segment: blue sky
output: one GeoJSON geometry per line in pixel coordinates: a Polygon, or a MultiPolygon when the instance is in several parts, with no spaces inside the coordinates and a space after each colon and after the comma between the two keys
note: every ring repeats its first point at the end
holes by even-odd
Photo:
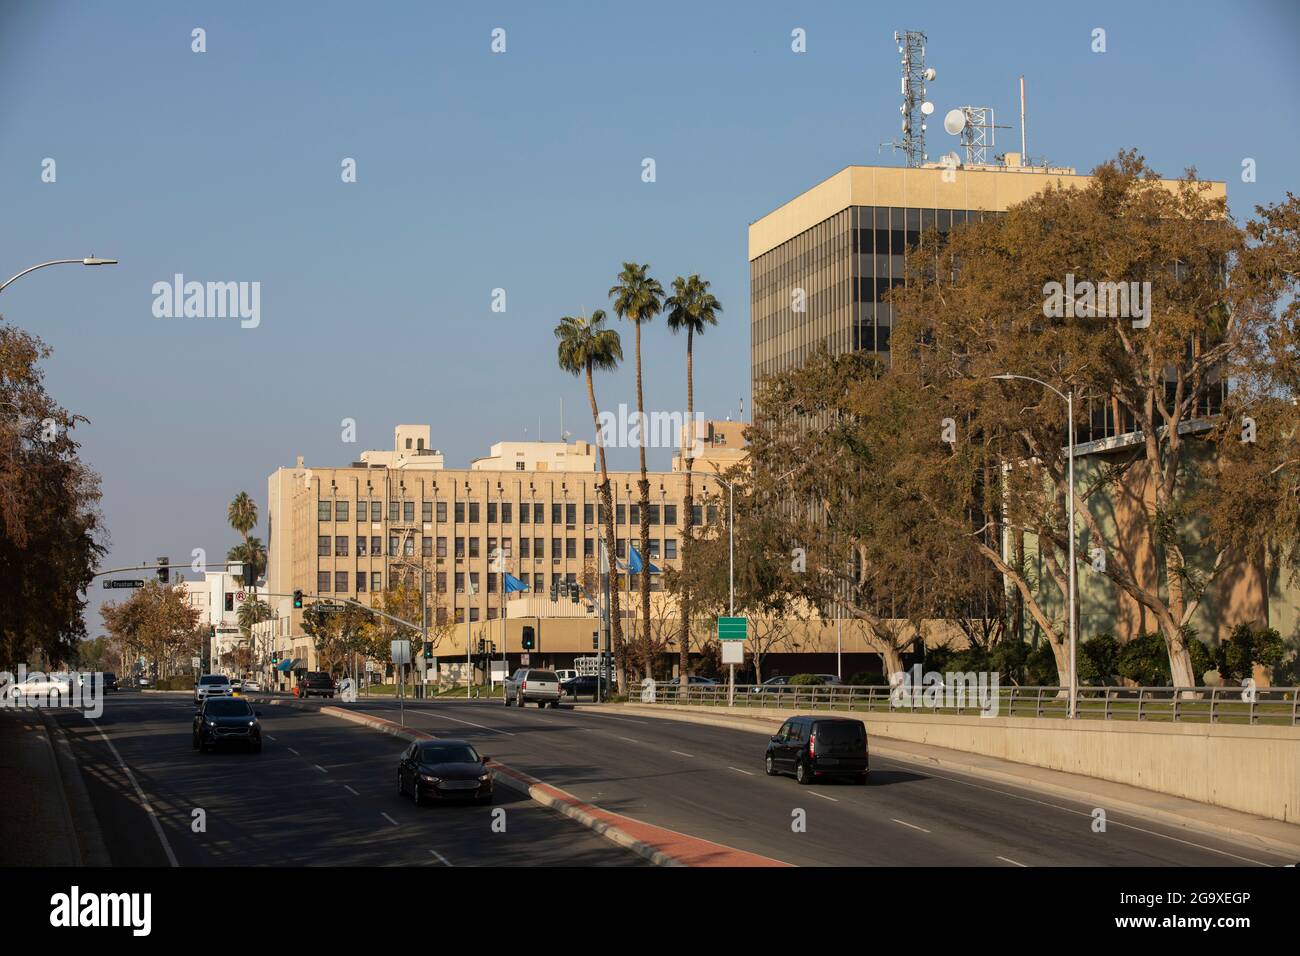
{"type": "MultiPolygon", "coordinates": [[[[717,418],[750,406],[746,224],[849,163],[900,163],[876,145],[896,134],[899,98],[894,29],[925,30],[937,113],[966,103],[996,107],[999,121],[1016,126],[1017,76],[1028,78],[1030,152],[1084,170],[1132,145],[1167,175],[1195,165],[1202,177],[1225,180],[1237,215],[1297,188],[1300,5],[1290,2],[1035,3],[484,3],[34,2],[0,1],[0,271],[6,276],[40,260],[96,254],[123,260],[110,270],[61,267],[27,276],[0,295],[0,314],[53,346],[46,383],[62,404],[92,420],[78,431],[86,460],[102,475],[114,565],[170,554],[177,563],[196,546],[219,555],[237,539],[225,524],[225,505],[242,488],[264,505],[267,474],[300,454],[320,465],[349,461],[361,447],[389,447],[394,423],[428,421],[449,465],[461,466],[502,438],[558,437],[561,400],[567,429],[584,438],[591,432],[583,385],[556,370],[552,329],[562,315],[601,307],[623,259],[648,262],[662,283],[694,270],[711,280],[726,312],[696,348],[696,408],[717,418]],[[261,326],[243,330],[236,319],[155,319],[151,286],[180,272],[192,280],[261,282],[261,326]],[[357,420],[358,444],[340,444],[341,419],[357,420]],[[358,182],[341,182],[342,158],[356,159],[358,182]],[[791,52],[792,29],[807,30],[807,53],[791,52]],[[491,30],[506,29],[506,53],[490,52],[491,30]],[[207,30],[207,53],[191,52],[193,28],[207,30]],[[641,182],[642,158],[656,160],[657,182],[641,182]],[[1240,182],[1245,157],[1257,161],[1257,182],[1240,182]],[[491,292],[506,289],[507,312],[491,312],[491,292]],[[56,160],[57,182],[40,181],[44,158],[56,160]],[[1090,51],[1095,27],[1106,30],[1106,53],[1090,51]]],[[[684,343],[658,322],[645,330],[646,404],[653,409],[684,406],[684,343]]],[[[632,364],[597,383],[601,404],[635,403],[632,364]]],[[[956,147],[933,123],[930,155],[956,147]]],[[[614,467],[635,467],[635,452],[617,452],[614,467]]],[[[1018,131],[1007,129],[998,147],[1018,149],[1018,131]]]]}

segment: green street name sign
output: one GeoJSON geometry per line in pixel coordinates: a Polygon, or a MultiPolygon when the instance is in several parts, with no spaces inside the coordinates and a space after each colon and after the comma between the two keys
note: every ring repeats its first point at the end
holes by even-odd
{"type": "Polygon", "coordinates": [[[747,619],[743,617],[719,617],[717,627],[719,640],[725,641],[730,640],[744,641],[747,637],[747,619]]]}

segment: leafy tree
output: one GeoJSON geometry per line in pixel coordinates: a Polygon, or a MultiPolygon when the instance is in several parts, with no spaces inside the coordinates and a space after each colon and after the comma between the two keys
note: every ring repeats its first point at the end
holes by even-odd
{"type": "MultiPolygon", "coordinates": [[[[610,564],[608,571],[615,582],[617,573],[613,563],[616,552],[614,513],[598,404],[595,396],[593,371],[613,371],[624,358],[618,331],[604,327],[606,316],[603,310],[595,310],[590,317],[563,317],[553,332],[558,341],[557,357],[560,368],[576,376],[584,375],[595,428],[601,479],[599,490],[605,527],[606,551],[610,564]]],[[[625,688],[626,652],[620,609],[620,590],[616,583],[610,588],[609,609],[611,624],[611,638],[620,692],[625,688]]]]}
{"type": "Polygon", "coordinates": [[[257,536],[250,536],[245,544],[239,544],[229,549],[226,558],[228,562],[239,562],[246,567],[251,563],[253,567],[253,580],[255,581],[266,572],[267,555],[265,546],[257,536]]]}
{"type": "Polygon", "coordinates": [[[11,667],[43,657],[48,667],[73,660],[86,630],[82,617],[95,567],[106,552],[107,536],[99,510],[99,477],[80,460],[73,430],[87,419],[61,408],[46,391],[40,363],[52,353],[39,338],[0,322],[0,581],[0,662],[11,667]]]}
{"type": "Polygon", "coordinates": [[[188,604],[181,589],[164,586],[155,579],[135,591],[126,602],[104,604],[100,610],[107,631],[116,641],[152,662],[155,672],[160,678],[172,671],[188,666],[187,658],[201,652],[207,631],[199,626],[200,612],[188,604]]]}
{"type": "Polygon", "coordinates": [[[659,282],[648,275],[649,265],[625,262],[616,283],[609,291],[615,313],[622,319],[632,322],[635,329],[636,390],[640,439],[639,444],[640,479],[639,484],[640,548],[644,570],[639,576],[641,604],[641,619],[644,623],[642,643],[643,674],[653,674],[653,656],[650,633],[650,592],[649,553],[650,525],[649,506],[650,486],[647,469],[646,453],[648,422],[645,412],[642,369],[642,324],[650,321],[663,309],[664,293],[659,282]]]}
{"type": "Polygon", "coordinates": [[[1122,646],[1110,633],[1101,633],[1077,644],[1077,661],[1078,675],[1081,682],[1108,685],[1119,672],[1119,658],[1122,646]]]}
{"type": "Polygon", "coordinates": [[[1215,668],[1225,682],[1239,682],[1252,676],[1256,665],[1276,667],[1283,662],[1286,648],[1279,632],[1272,628],[1255,629],[1249,624],[1243,623],[1234,628],[1229,638],[1221,642],[1214,650],[1214,660],[1215,668]]]}
{"type": "MultiPolygon", "coordinates": [[[[980,474],[999,474],[1000,509],[986,512],[996,527],[1036,538],[1047,576],[1060,596],[1068,592],[1068,516],[1072,508],[1080,523],[1079,554],[1100,547],[1106,555],[1104,575],[1157,622],[1177,685],[1194,686],[1194,647],[1186,642],[1186,626],[1234,547],[1250,543],[1230,528],[1234,502],[1202,464],[1194,445],[1205,441],[1214,452],[1264,456],[1274,468],[1282,450],[1274,446],[1240,450],[1220,431],[1197,437],[1186,426],[1215,412],[1225,376],[1237,371],[1260,375],[1256,344],[1276,339],[1274,310],[1287,288],[1294,288],[1295,201],[1243,229],[1228,218],[1225,204],[1191,173],[1168,189],[1138,154],[1127,152],[1098,167],[1085,188],[1050,187],[1005,213],[940,234],[931,231],[908,258],[908,284],[890,294],[897,315],[889,380],[870,403],[894,402],[901,427],[879,450],[901,480],[953,534],[973,535],[969,519],[989,485],[980,474]],[[1067,500],[1065,407],[1058,397],[1034,382],[992,380],[1003,373],[1029,376],[1076,395],[1076,427],[1092,407],[1105,409],[1138,439],[1067,500]],[[1150,283],[1145,326],[1121,309],[1107,309],[1104,317],[1051,308],[1047,290],[1071,276],[1092,282],[1150,283]],[[1139,528],[1106,529],[1090,502],[1132,493],[1145,510],[1139,528]],[[1139,553],[1156,555],[1158,573],[1140,564],[1139,553]]],[[[1063,675],[1068,659],[1068,623],[1052,611],[1043,591],[1002,554],[996,539],[975,542],[980,555],[1007,579],[1046,637],[1063,675]]],[[[1293,339],[1294,313],[1284,323],[1293,339]]],[[[1294,537],[1294,521],[1282,531],[1294,537]]]]}
{"type": "MultiPolygon", "coordinates": [[[[685,524],[684,543],[693,536],[693,471],[695,443],[699,437],[695,434],[693,393],[693,345],[695,336],[703,334],[708,327],[717,324],[717,314],[723,311],[721,304],[709,290],[710,283],[693,273],[689,278],[677,277],[673,282],[673,293],[663,302],[669,329],[674,332],[686,331],[687,422],[689,430],[684,439],[682,455],[686,475],[683,504],[685,524]]],[[[691,622],[690,589],[684,589],[679,596],[680,630],[679,637],[679,673],[685,675],[689,674],[691,622]]]]}

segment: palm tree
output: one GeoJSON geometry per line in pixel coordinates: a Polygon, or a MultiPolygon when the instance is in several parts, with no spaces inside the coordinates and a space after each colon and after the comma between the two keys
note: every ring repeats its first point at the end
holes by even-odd
{"type": "Polygon", "coordinates": [[[244,542],[245,555],[251,554],[250,541],[250,533],[257,524],[258,516],[256,504],[246,492],[241,491],[234,499],[228,509],[228,521],[232,528],[242,535],[244,542]]]}
{"type": "MultiPolygon", "coordinates": [[[[584,375],[595,428],[601,475],[600,491],[605,528],[606,550],[610,563],[609,574],[616,575],[614,513],[598,406],[594,390],[593,370],[610,371],[616,369],[623,356],[620,337],[617,331],[604,327],[606,316],[604,310],[595,310],[590,318],[565,316],[553,331],[559,341],[557,355],[560,368],[574,375],[584,375]]],[[[610,587],[610,617],[613,646],[620,691],[624,685],[625,655],[618,586],[610,587]]]]}
{"type": "Polygon", "coordinates": [[[615,312],[622,319],[633,322],[635,329],[636,387],[640,440],[639,444],[640,464],[639,492],[641,573],[640,577],[641,601],[643,676],[653,678],[653,654],[650,635],[649,513],[649,484],[646,460],[646,451],[648,424],[645,414],[643,393],[641,331],[642,323],[649,321],[662,310],[664,293],[660,283],[647,275],[649,266],[625,262],[616,283],[607,294],[613,299],[615,312]]]}
{"type": "MultiPolygon", "coordinates": [[[[687,334],[686,347],[687,417],[689,431],[682,441],[691,443],[691,450],[683,449],[686,477],[684,501],[685,529],[683,544],[683,570],[690,574],[686,566],[693,530],[693,452],[695,440],[693,406],[693,337],[702,334],[708,326],[717,325],[717,314],[723,311],[721,304],[709,291],[710,283],[693,273],[689,278],[677,277],[673,283],[673,292],[664,303],[668,328],[676,333],[684,329],[687,334]]],[[[690,613],[690,583],[688,579],[682,589],[680,602],[679,669],[682,681],[686,681],[689,659],[690,613]]]]}
{"type": "Polygon", "coordinates": [[[259,577],[266,571],[267,554],[265,546],[257,536],[249,536],[247,544],[236,545],[229,549],[226,558],[227,562],[252,563],[254,580],[259,577]]]}

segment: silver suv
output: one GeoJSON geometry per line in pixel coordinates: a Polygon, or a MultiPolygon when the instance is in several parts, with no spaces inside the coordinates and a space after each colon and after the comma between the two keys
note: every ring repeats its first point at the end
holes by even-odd
{"type": "Polygon", "coordinates": [[[548,704],[553,708],[557,708],[561,697],[560,683],[555,671],[526,668],[522,668],[515,671],[504,683],[504,700],[506,707],[515,704],[521,707],[530,702],[536,702],[539,708],[548,704]]]}

